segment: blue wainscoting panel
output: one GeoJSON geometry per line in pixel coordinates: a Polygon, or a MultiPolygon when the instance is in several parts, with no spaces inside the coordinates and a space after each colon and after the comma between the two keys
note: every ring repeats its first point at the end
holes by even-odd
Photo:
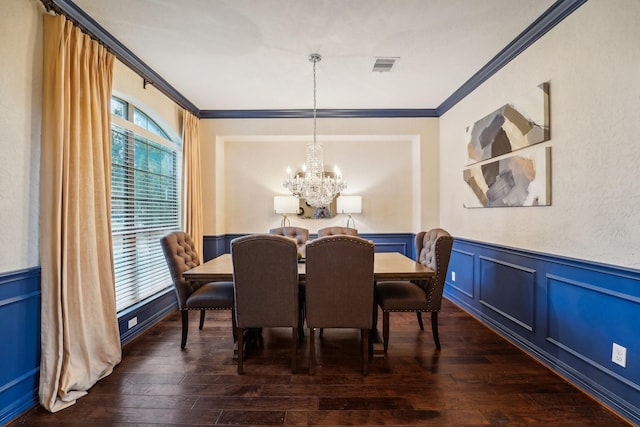
{"type": "Polygon", "coordinates": [[[3,349],[0,354],[0,425],[4,425],[9,421],[36,404],[38,400],[38,390],[40,355],[40,267],[0,274],[0,340],[3,349]]]}
{"type": "Polygon", "coordinates": [[[453,247],[446,281],[449,291],[456,291],[460,293],[459,297],[471,300],[474,298],[474,284],[475,258],[474,253],[462,250],[458,248],[453,247]]]}
{"type": "Polygon", "coordinates": [[[395,234],[387,233],[388,234],[379,233],[375,234],[371,233],[366,234],[360,234],[360,237],[373,241],[375,245],[375,252],[399,252],[415,260],[415,252],[414,243],[415,235],[408,233],[399,233],[395,234]]]}
{"type": "MultiPolygon", "coordinates": [[[[40,337],[41,273],[40,266],[14,272],[0,273],[0,341],[2,345],[0,353],[0,425],[4,425],[38,403],[39,372],[40,360],[40,337]]],[[[119,325],[123,344],[140,334],[178,307],[175,292],[172,287],[159,294],[119,314],[119,325]],[[135,316],[138,323],[133,327],[128,329],[128,323],[135,316]]],[[[179,341],[174,344],[179,347],[179,341]]]]}
{"type": "MultiPolygon", "coordinates": [[[[399,252],[411,258],[415,258],[415,253],[414,243],[415,235],[408,233],[363,233],[358,236],[373,241],[375,245],[376,252],[399,252]]],[[[244,234],[229,234],[221,236],[204,236],[203,241],[203,259],[205,262],[222,254],[226,253],[230,253],[230,243],[234,238],[242,236],[244,234]]],[[[310,240],[318,237],[314,234],[310,234],[310,240]]]]}
{"type": "Polygon", "coordinates": [[[454,244],[445,289],[446,297],[537,359],[634,424],[640,425],[640,334],[637,327],[640,316],[640,271],[632,269],[601,264],[456,238],[454,244]],[[627,348],[626,367],[619,366],[612,361],[613,342],[627,348]],[[454,272],[457,280],[451,280],[454,272]]]}
{"type": "Polygon", "coordinates": [[[479,294],[479,301],[492,312],[492,317],[503,316],[499,321],[510,321],[529,331],[533,331],[534,317],[534,309],[535,271],[530,269],[497,260],[492,258],[480,257],[479,294]],[[502,283],[500,287],[494,285],[498,282],[502,283]]]}
{"type": "Polygon", "coordinates": [[[637,356],[640,352],[640,342],[637,338],[630,341],[629,338],[638,336],[637,323],[629,319],[640,319],[640,298],[631,295],[623,294],[589,283],[575,281],[549,274],[548,281],[547,340],[559,348],[584,362],[588,367],[588,378],[602,378],[613,377],[618,379],[636,392],[640,392],[640,369],[627,369],[637,364],[637,356]],[[614,342],[627,349],[627,368],[612,363],[612,347],[614,342]],[[597,309],[602,306],[603,310],[597,309]]]}
{"type": "Polygon", "coordinates": [[[126,344],[134,338],[140,335],[178,308],[176,292],[174,286],[172,286],[160,292],[152,297],[137,304],[119,313],[118,314],[118,323],[121,343],[126,344]],[[130,321],[136,324],[130,328],[129,325],[130,321]]]}
{"type": "Polygon", "coordinates": [[[229,253],[230,239],[226,236],[204,236],[203,239],[203,255],[202,253],[203,263],[225,253],[229,253]]]}

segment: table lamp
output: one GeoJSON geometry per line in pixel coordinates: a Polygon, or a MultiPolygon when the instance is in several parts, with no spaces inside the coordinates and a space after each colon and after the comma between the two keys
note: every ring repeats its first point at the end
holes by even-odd
{"type": "Polygon", "coordinates": [[[353,228],[355,228],[355,222],[350,214],[355,213],[362,213],[362,200],[361,196],[341,196],[343,195],[337,197],[337,212],[346,214],[348,215],[347,226],[348,229],[350,222],[353,222],[353,228]]]}
{"type": "Polygon", "coordinates": [[[297,213],[299,208],[299,201],[297,197],[291,196],[274,196],[274,212],[283,216],[281,223],[281,227],[286,227],[287,220],[290,227],[290,222],[286,214],[297,213]]]}

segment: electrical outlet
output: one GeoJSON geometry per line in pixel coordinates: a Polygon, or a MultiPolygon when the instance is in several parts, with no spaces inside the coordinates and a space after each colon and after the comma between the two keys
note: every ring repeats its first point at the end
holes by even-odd
{"type": "Polygon", "coordinates": [[[455,282],[456,280],[456,275],[455,271],[452,271],[451,274],[451,278],[452,282],[455,282]]]}
{"type": "Polygon", "coordinates": [[[137,325],[137,317],[132,317],[128,322],[128,329],[130,329],[137,325]]]}
{"type": "Polygon", "coordinates": [[[626,367],[626,353],[627,349],[624,347],[616,343],[613,343],[612,350],[612,361],[617,364],[623,367],[626,367]]]}

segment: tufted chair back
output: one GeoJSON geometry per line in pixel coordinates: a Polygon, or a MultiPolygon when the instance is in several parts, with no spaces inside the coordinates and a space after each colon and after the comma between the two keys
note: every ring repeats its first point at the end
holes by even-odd
{"type": "Polygon", "coordinates": [[[299,248],[305,245],[309,239],[309,230],[304,228],[298,227],[282,227],[278,228],[274,228],[269,231],[270,234],[279,235],[295,239],[299,248]]]}
{"type": "Polygon", "coordinates": [[[384,349],[386,354],[389,341],[389,312],[416,312],[420,329],[424,331],[421,312],[431,312],[432,330],[436,348],[441,349],[438,330],[438,312],[440,311],[443,291],[453,244],[453,238],[446,230],[436,228],[418,233],[415,240],[416,261],[433,270],[435,274],[431,279],[423,281],[388,281],[378,282],[376,286],[377,303],[383,310],[383,327],[384,349]]]}
{"type": "Polygon", "coordinates": [[[200,259],[190,235],[182,231],[177,231],[164,236],[161,240],[161,244],[170,272],[176,292],[180,311],[186,309],[186,299],[202,285],[200,284],[192,284],[184,279],[182,273],[201,264],[200,259]]]}
{"type": "Polygon", "coordinates": [[[318,230],[318,237],[330,236],[331,235],[341,235],[358,236],[358,231],[357,229],[339,226],[332,226],[318,230]]]}
{"type": "Polygon", "coordinates": [[[234,307],[234,286],[232,281],[203,283],[196,281],[189,281],[184,279],[183,272],[200,265],[200,259],[190,234],[180,231],[174,231],[161,238],[160,242],[173,280],[182,321],[182,330],[181,349],[185,348],[188,334],[189,316],[189,311],[194,310],[200,311],[200,320],[199,329],[203,329],[206,310],[232,310],[232,330],[235,342],[236,338],[235,316],[233,315],[234,307]]]}
{"type": "Polygon", "coordinates": [[[419,232],[416,236],[415,241],[415,245],[418,262],[435,271],[436,275],[431,280],[417,283],[424,289],[427,294],[427,301],[428,305],[431,310],[439,310],[441,306],[441,300],[453,243],[453,238],[448,232],[440,228],[435,228],[428,231],[419,232]]]}

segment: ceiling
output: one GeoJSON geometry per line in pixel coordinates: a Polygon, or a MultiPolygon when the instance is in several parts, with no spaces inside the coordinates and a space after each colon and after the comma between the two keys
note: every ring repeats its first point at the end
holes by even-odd
{"type": "Polygon", "coordinates": [[[322,109],[434,109],[439,106],[552,6],[556,0],[180,0],[74,0],[73,2],[185,98],[201,110],[309,109],[313,104],[312,63],[308,61],[308,54],[316,52],[322,54],[322,61],[317,64],[317,108],[322,109]],[[376,57],[400,57],[392,72],[372,72],[376,57]]]}

